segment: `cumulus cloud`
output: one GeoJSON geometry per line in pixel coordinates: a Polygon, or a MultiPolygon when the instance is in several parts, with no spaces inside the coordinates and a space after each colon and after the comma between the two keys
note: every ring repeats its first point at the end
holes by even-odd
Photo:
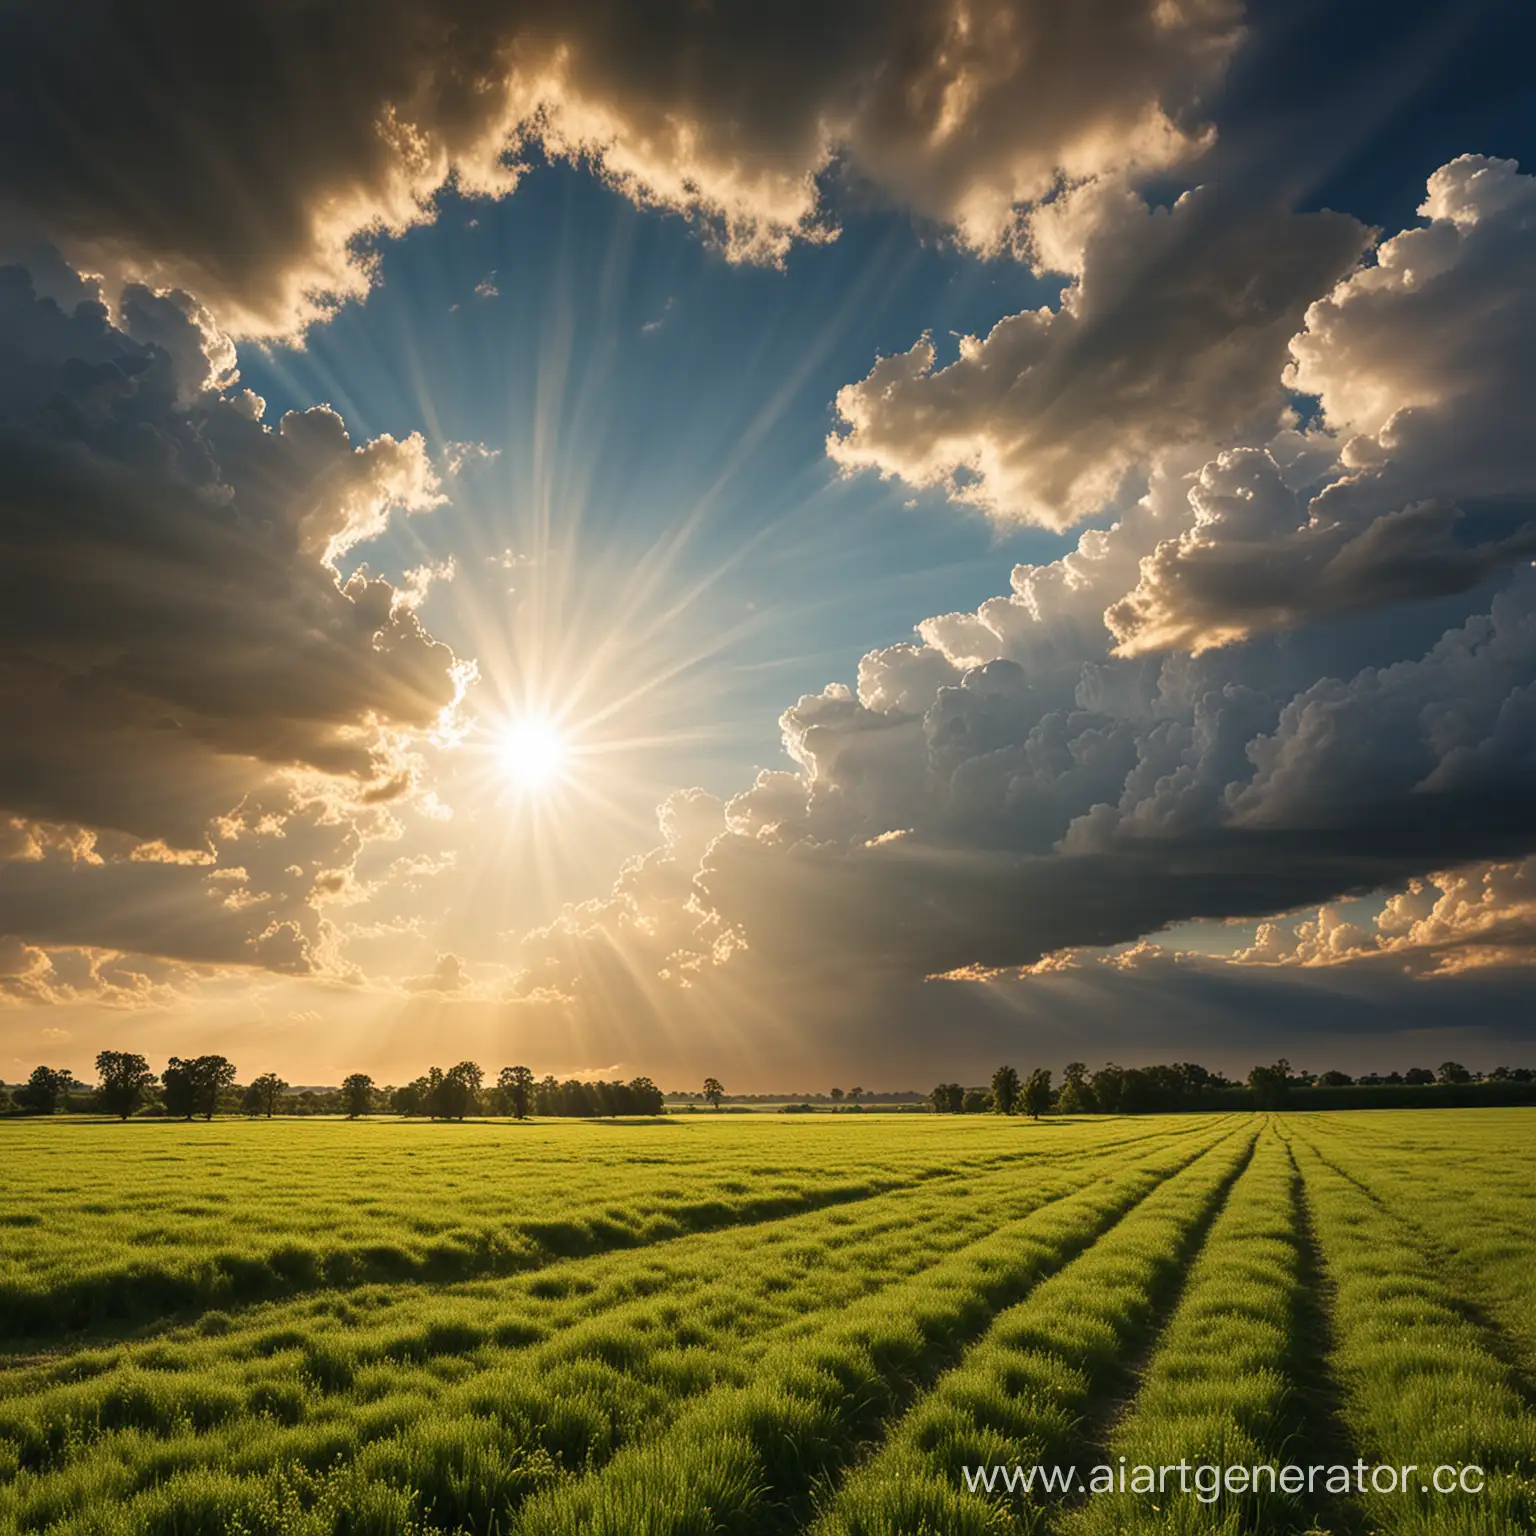
{"type": "Polygon", "coordinates": [[[1287,384],[1319,399],[1320,423],[1339,443],[1340,471],[1309,501],[1295,493],[1266,452],[1235,450],[1209,465],[1190,494],[1194,522],[1143,559],[1138,583],[1106,616],[1124,655],[1176,647],[1197,650],[1303,622],[1311,617],[1465,591],[1536,553],[1536,449],[1524,415],[1536,386],[1536,181],[1510,162],[1465,155],[1433,173],[1420,212],[1430,223],[1399,234],[1307,312],[1305,326],[1291,342],[1287,384]]]}
{"type": "Polygon", "coordinates": [[[1019,206],[1042,199],[1063,177],[1074,183],[1118,170],[1159,171],[1191,158],[1210,140],[1198,107],[1242,36],[1235,0],[1116,0],[1068,11],[1045,0],[903,0],[786,12],[769,7],[433,0],[428,5],[340,3],[318,13],[240,0],[210,29],[187,0],[158,0],[136,8],[61,6],[5,20],[0,51],[0,226],[14,242],[55,243],[79,269],[196,293],[226,328],[253,336],[289,332],[369,284],[368,238],[430,218],[432,195],[448,181],[473,194],[510,192],[530,149],[587,162],[636,201],[697,217],[732,258],[777,261],[795,238],[825,238],[833,225],[821,202],[822,184],[837,171],[945,226],[977,251],[1005,249],[1016,239],[1019,206]]]}
{"type": "Polygon", "coordinates": [[[431,971],[422,975],[407,977],[401,984],[406,990],[415,992],[458,993],[465,991],[473,984],[463,960],[457,955],[450,952],[439,954],[431,971]]]}
{"type": "Polygon", "coordinates": [[[1409,974],[1441,978],[1487,969],[1536,964],[1536,861],[1526,860],[1485,862],[1416,879],[1386,899],[1374,913],[1355,921],[1336,905],[1327,905],[1300,922],[1273,921],[1259,925],[1253,944],[1235,953],[1234,964],[1285,967],[1359,966],[1389,960],[1409,974]]]}
{"type": "Polygon", "coordinates": [[[1164,477],[1121,528],[1089,535],[1062,563],[1016,571],[1014,595],[922,626],[928,639],[866,657],[858,693],[840,684],[802,699],[783,715],[784,742],[797,770],[768,772],[731,801],[696,859],[663,849],[632,866],[613,895],[582,910],[582,948],[552,955],[539,984],[564,993],[581,971],[672,972],[665,958],[682,946],[699,958],[692,979],[733,971],[748,992],[779,978],[859,972],[882,983],[967,968],[1029,965],[1066,947],[1122,945],[1190,918],[1260,917],[1375,889],[1469,860],[1516,856],[1536,845],[1536,804],[1529,793],[1536,658],[1536,576],[1519,576],[1481,612],[1425,637],[1418,654],[1399,659],[1415,628],[1356,620],[1197,656],[1115,657],[1100,615],[1135,556],[1185,497],[1189,476],[1164,477]],[[711,933],[732,936],[721,951],[702,941],[711,933]]]}
{"type": "MultiPolygon", "coordinates": [[[[161,1006],[184,1000],[197,989],[195,972],[169,962],[96,949],[44,948],[25,943],[12,935],[0,938],[0,1005],[51,1005],[85,1003],[114,1008],[161,1006]]],[[[70,1039],[67,1031],[43,1030],[45,1038],[70,1039]]]]}
{"type": "MultiPolygon", "coordinates": [[[[1009,594],[917,625],[917,640],[866,655],[855,688],[837,682],[787,709],[780,723],[791,770],[767,770],[719,811],[707,804],[693,854],[671,845],[633,863],[610,896],[586,905],[564,931],[581,944],[542,945],[539,984],[550,995],[579,996],[579,975],[607,977],[589,998],[597,1007],[635,977],[680,981],[738,1001],[778,986],[849,1029],[864,997],[916,1016],[913,988],[928,976],[974,986],[1007,970],[1021,987],[1083,973],[1071,951],[1120,949],[1092,974],[1200,987],[1237,968],[1352,964],[1401,975],[1506,968],[1524,955],[1526,860],[1536,845],[1536,576],[1519,510],[1531,484],[1521,411],[1531,383],[1530,183],[1508,163],[1462,158],[1431,177],[1425,228],[1397,236],[1335,286],[1323,267],[1271,289],[1257,244],[1233,264],[1285,302],[1239,309],[1209,328],[1217,351],[1260,355],[1248,400],[1277,402],[1282,382],[1318,396],[1319,420],[1256,411],[1251,436],[1211,457],[1204,438],[1125,450],[1149,465],[1147,493],[1057,561],[1015,569],[1009,594]],[[1272,922],[1238,963],[1168,952],[1146,938],[1189,919],[1261,919],[1310,905],[1321,910],[1295,934],[1272,922]],[[1340,900],[1430,879],[1371,923],[1344,915],[1340,900]],[[1250,335],[1243,314],[1272,318],[1250,335]],[[1327,296],[1302,309],[1317,279],[1327,296]]],[[[855,387],[856,406],[890,425],[899,452],[924,453],[965,388],[993,389],[987,341],[937,375],[896,360],[878,382],[855,387]]],[[[991,496],[1010,474],[1063,516],[1106,493],[1074,469],[1067,419],[1057,419],[1067,473],[1051,482],[1032,458],[971,460],[970,496],[991,496]]],[[[1082,282],[1059,310],[1030,318],[1049,368],[1053,334],[1091,310],[1097,214],[1073,234],[1070,198],[1054,226],[1036,225],[1082,282]]],[[[1135,408],[1086,427],[1117,451],[1181,387],[1214,377],[1196,360],[1135,408]]],[[[1338,220],[1328,261],[1349,265],[1359,252],[1359,228],[1338,220]]],[[[1150,310],[1160,264],[1154,259],[1125,289],[1150,310]]],[[[1105,359],[1135,362],[1135,324],[1105,359]]],[[[1008,362],[994,404],[1026,373],[1008,362]]],[[[1066,381],[1093,356],[1091,347],[1062,363],[1066,381]]],[[[1104,399],[1120,403],[1113,367],[1100,378],[1104,399]]],[[[1201,216],[1189,199],[1164,220],[1201,216]]]]}
{"type": "Polygon", "coordinates": [[[442,497],[420,438],[353,443],[337,413],[320,406],[267,425],[255,396],[233,392],[233,352],[204,309],[185,295],[128,288],[116,323],[93,301],[68,309],[35,294],[24,271],[0,270],[0,708],[12,726],[0,741],[0,931],[58,942],[310,971],[327,939],[311,906],[323,872],[347,868],[365,837],[389,833],[389,804],[411,792],[408,741],[433,727],[463,688],[464,666],[423,628],[414,611],[424,582],[397,587],[362,568],[344,577],[337,564],[349,550],[382,531],[393,513],[428,511],[442,497]],[[246,880],[209,888],[205,871],[233,843],[246,880]]]}
{"type": "Polygon", "coordinates": [[[1170,208],[1152,207],[1126,185],[1107,178],[1078,188],[1035,211],[1028,224],[1037,268],[1071,275],[1059,305],[1005,317],[985,337],[963,336],[957,361],[935,370],[935,345],[926,335],[905,353],[879,360],[865,379],[838,392],[839,429],[828,438],[829,454],[846,469],[871,468],[982,507],[998,519],[1064,528],[1112,501],[1128,473],[1173,445],[1229,441],[1277,419],[1283,404],[1281,377],[1289,343],[1308,305],[1351,266],[1366,243],[1366,229],[1348,216],[1257,207],[1204,186],[1185,194],[1170,208]]]}

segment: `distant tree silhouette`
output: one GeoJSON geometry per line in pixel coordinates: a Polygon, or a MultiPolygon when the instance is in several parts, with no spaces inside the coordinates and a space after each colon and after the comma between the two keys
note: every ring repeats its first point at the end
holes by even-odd
{"type": "Polygon", "coordinates": [[[1051,1072],[1045,1068],[1037,1068],[1031,1071],[1023,1086],[1022,1101],[1025,1111],[1034,1119],[1038,1120],[1041,1115],[1049,1111],[1051,1103],[1051,1072]]]}
{"type": "Polygon", "coordinates": [[[353,1119],[371,1112],[373,1105],[373,1080],[368,1074],[355,1073],[346,1077],[341,1086],[342,1096],[347,1118],[353,1119]]]}
{"type": "Polygon", "coordinates": [[[97,1105],[105,1112],[115,1114],[124,1121],[142,1105],[147,1090],[155,1085],[157,1080],[144,1057],[140,1054],[112,1051],[103,1051],[97,1054],[95,1064],[99,1079],[96,1095],[97,1105]]]}
{"type": "Polygon", "coordinates": [[[932,1090],[929,1097],[937,1113],[963,1113],[965,1093],[963,1086],[957,1083],[941,1083],[932,1090]]]}
{"type": "Polygon", "coordinates": [[[1062,1113],[1090,1113],[1099,1108],[1092,1089],[1087,1079],[1087,1069],[1084,1063],[1075,1061],[1068,1063],[1064,1070],[1062,1087],[1058,1099],[1058,1107],[1062,1113]]]}
{"type": "Polygon", "coordinates": [[[1438,1081],[1443,1084],[1465,1084],[1471,1082],[1471,1074],[1465,1066],[1457,1062],[1447,1061],[1440,1066],[1437,1075],[1438,1081]]]}
{"type": "Polygon", "coordinates": [[[236,1074],[235,1066],[221,1055],[211,1054],[189,1059],[171,1057],[162,1079],[164,1103],[169,1115],[190,1120],[195,1114],[201,1114],[205,1120],[211,1120],[217,1108],[220,1092],[233,1084],[236,1074]]]}
{"type": "Polygon", "coordinates": [[[532,1104],[535,1082],[534,1075],[528,1067],[519,1065],[502,1068],[498,1078],[498,1092],[501,1110],[520,1120],[528,1117],[532,1104]]]}
{"type": "Polygon", "coordinates": [[[1411,1085],[1425,1085],[1435,1082],[1434,1073],[1428,1069],[1420,1068],[1410,1068],[1404,1076],[1405,1083],[1411,1085]]]}
{"type": "Polygon", "coordinates": [[[707,1077],[704,1083],[702,1091],[703,1095],[712,1105],[717,1113],[722,1100],[725,1095],[725,1089],[719,1080],[713,1077],[707,1077]]]}
{"type": "Polygon", "coordinates": [[[479,1108],[478,1098],[483,1079],[483,1071],[475,1062],[465,1060],[459,1063],[442,1075],[438,1090],[439,1117],[463,1120],[468,1114],[475,1113],[479,1108]]]}
{"type": "Polygon", "coordinates": [[[420,1115],[426,1110],[419,1080],[396,1088],[391,1096],[390,1107],[394,1112],[406,1117],[420,1115]]]}
{"type": "Polygon", "coordinates": [[[1351,1086],[1354,1080],[1350,1075],[1339,1070],[1329,1070],[1321,1074],[1317,1080],[1318,1086],[1331,1087],[1340,1087],[1351,1086]]]}
{"type": "Polygon", "coordinates": [[[242,1094],[242,1108],[247,1115],[264,1115],[268,1118],[272,1118],[281,1096],[289,1085],[272,1071],[255,1078],[242,1094]]]}
{"type": "Polygon", "coordinates": [[[75,1080],[72,1071],[38,1066],[32,1071],[26,1084],[17,1089],[14,1095],[15,1105],[29,1112],[39,1114],[54,1114],[75,1080]]]}
{"type": "Polygon", "coordinates": [[[865,1090],[861,1087],[851,1087],[848,1091],[847,1098],[852,1103],[857,1103],[865,1096],[865,1090]]]}
{"type": "Polygon", "coordinates": [[[991,1085],[994,1109],[1000,1114],[1009,1115],[1014,1112],[1020,1093],[1020,1078],[1016,1069],[1010,1065],[1002,1065],[992,1075],[991,1085]]]}
{"type": "Polygon", "coordinates": [[[1256,1107],[1263,1109],[1275,1109],[1284,1104],[1288,1098],[1291,1078],[1290,1064],[1284,1057],[1269,1067],[1256,1066],[1249,1072],[1248,1083],[1253,1095],[1256,1107]]]}
{"type": "Polygon", "coordinates": [[[844,1097],[844,1090],[840,1087],[835,1086],[830,1091],[830,1098],[835,1102],[840,1102],[844,1097]]]}
{"type": "Polygon", "coordinates": [[[978,1114],[988,1112],[994,1108],[994,1098],[990,1092],[980,1089],[972,1089],[965,1092],[962,1104],[962,1112],[968,1114],[978,1114]]]}
{"type": "Polygon", "coordinates": [[[630,1101],[629,1113],[644,1115],[659,1115],[665,1111],[665,1097],[653,1080],[645,1076],[638,1076],[625,1085],[630,1101]]]}

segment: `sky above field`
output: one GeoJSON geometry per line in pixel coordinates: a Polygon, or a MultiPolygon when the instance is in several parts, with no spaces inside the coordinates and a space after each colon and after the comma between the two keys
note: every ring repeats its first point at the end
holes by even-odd
{"type": "Polygon", "coordinates": [[[877,5],[229,4],[214,25],[182,0],[99,1],[0,14],[0,1078],[114,1049],[231,1055],[245,1077],[402,1079],[457,1059],[762,1090],[979,1079],[992,1066],[1192,1058],[1236,1072],[1277,1053],[1314,1070],[1530,1060],[1536,907],[1536,112],[1530,11],[1517,3],[1241,6],[1232,0],[905,0],[877,5]]]}

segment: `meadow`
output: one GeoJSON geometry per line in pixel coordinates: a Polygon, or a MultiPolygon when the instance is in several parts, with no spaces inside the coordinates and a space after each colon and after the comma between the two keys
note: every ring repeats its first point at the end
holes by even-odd
{"type": "Polygon", "coordinates": [[[175,1536],[584,1532],[612,1536],[812,1531],[817,1536],[1129,1536],[1155,1532],[1504,1535],[1536,1526],[1536,1110],[1495,1109],[1120,1117],[678,1115],[646,1122],[20,1121],[0,1125],[0,1531],[175,1536]],[[1311,1489],[1229,1496],[972,1487],[966,1469],[1008,1464],[1131,1463],[1478,1465],[1482,1493],[1311,1489]]]}

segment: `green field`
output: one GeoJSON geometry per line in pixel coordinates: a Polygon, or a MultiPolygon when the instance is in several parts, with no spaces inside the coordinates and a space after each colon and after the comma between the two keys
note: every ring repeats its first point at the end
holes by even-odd
{"type": "Polygon", "coordinates": [[[1028,1532],[1518,1533],[1536,1525],[1536,1110],[1079,1118],[685,1115],[649,1122],[27,1121],[0,1125],[0,1531],[200,1533],[813,1533],[823,1536],[1028,1532]],[[1482,1494],[1287,1492],[1234,1496],[967,1491],[967,1466],[1116,1463],[1478,1464],[1487,1476],[1482,1494]]]}

